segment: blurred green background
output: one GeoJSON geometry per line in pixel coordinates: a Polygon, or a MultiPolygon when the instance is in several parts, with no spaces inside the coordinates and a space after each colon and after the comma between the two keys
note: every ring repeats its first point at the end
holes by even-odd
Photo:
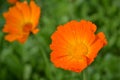
{"type": "Polygon", "coordinates": [[[83,80],[82,77],[82,73],[78,73],[62,70],[64,69],[55,68],[55,66],[51,63],[49,58],[51,50],[50,52],[49,46],[51,42],[50,35],[55,31],[57,26],[61,24],[64,24],[69,21],[74,20],[80,21],[82,19],[89,20],[93,22],[97,25],[97,32],[102,31],[104,32],[106,36],[108,41],[108,45],[103,48],[99,53],[97,57],[93,63],[83,71],[87,72],[86,73],[86,80],[120,80],[120,0],[35,0],[37,4],[41,7],[41,15],[38,27],[40,28],[40,32],[36,35],[30,35],[29,39],[27,40],[25,44],[21,44],[17,42],[10,43],[4,40],[4,35],[5,35],[2,31],[2,29],[5,23],[5,21],[2,15],[3,12],[7,11],[10,6],[13,6],[9,4],[8,4],[6,0],[0,0],[0,80],[83,80]]]}

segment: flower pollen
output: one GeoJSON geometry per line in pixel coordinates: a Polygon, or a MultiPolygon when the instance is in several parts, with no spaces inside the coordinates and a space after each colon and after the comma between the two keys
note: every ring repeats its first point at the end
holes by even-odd
{"type": "Polygon", "coordinates": [[[74,58],[77,59],[81,59],[81,57],[86,55],[88,53],[88,49],[86,45],[82,42],[78,44],[75,44],[73,47],[72,45],[70,50],[69,48],[70,55],[74,58]]]}
{"type": "Polygon", "coordinates": [[[23,32],[30,32],[32,29],[32,24],[30,23],[28,23],[24,25],[23,28],[23,32]]]}

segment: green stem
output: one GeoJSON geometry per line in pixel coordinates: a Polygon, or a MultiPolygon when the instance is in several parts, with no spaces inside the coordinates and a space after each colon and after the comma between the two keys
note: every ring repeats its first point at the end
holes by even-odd
{"type": "Polygon", "coordinates": [[[83,80],[87,80],[86,77],[86,73],[84,69],[83,74],[83,80]]]}
{"type": "Polygon", "coordinates": [[[46,74],[50,80],[53,80],[50,69],[49,65],[50,67],[50,65],[48,61],[49,61],[45,52],[42,48],[41,50],[43,50],[41,52],[46,65],[46,74]]]}
{"type": "MultiPolygon", "coordinates": [[[[41,51],[41,55],[42,54],[46,67],[45,65],[46,69],[46,72],[45,70],[47,77],[50,79],[48,80],[53,80],[53,78],[51,74],[50,68],[49,65],[50,67],[49,61],[47,57],[46,53],[43,47],[41,46],[39,46],[41,51]]],[[[41,42],[39,38],[35,35],[34,36],[39,44],[44,45],[46,45],[42,42],[41,42]]]]}

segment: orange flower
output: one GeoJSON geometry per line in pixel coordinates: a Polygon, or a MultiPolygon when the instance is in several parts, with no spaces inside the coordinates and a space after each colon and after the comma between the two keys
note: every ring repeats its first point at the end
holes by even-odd
{"type": "Polygon", "coordinates": [[[38,25],[40,13],[40,7],[35,4],[34,1],[31,1],[29,5],[26,1],[23,2],[17,2],[16,5],[9,9],[9,11],[4,13],[5,14],[3,14],[6,20],[6,24],[4,25],[3,32],[8,33],[5,37],[5,39],[11,42],[16,40],[20,42],[20,43],[24,43],[27,39],[31,31],[34,35],[35,34],[40,30],[36,27],[38,25]]]}
{"type": "Polygon", "coordinates": [[[94,59],[101,48],[107,44],[107,42],[105,38],[105,36],[103,32],[101,32],[96,35],[95,34],[96,28],[95,24],[92,23],[88,21],[82,20],[79,22],[73,20],[73,21],[67,23],[67,24],[59,26],[56,32],[54,32],[51,38],[52,38],[52,45],[51,43],[50,47],[52,51],[51,56],[51,60],[54,64],[57,67],[62,68],[66,70],[70,70],[76,72],[80,72],[84,69],[90,64],[94,61],[94,59]]]}
{"type": "Polygon", "coordinates": [[[15,4],[18,0],[7,0],[7,2],[11,4],[15,4]]]}

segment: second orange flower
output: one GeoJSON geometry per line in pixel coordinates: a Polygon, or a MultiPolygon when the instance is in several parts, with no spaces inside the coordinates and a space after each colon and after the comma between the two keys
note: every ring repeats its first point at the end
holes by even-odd
{"type": "Polygon", "coordinates": [[[27,39],[30,33],[33,32],[31,33],[35,34],[40,30],[37,27],[39,21],[40,13],[40,7],[36,5],[34,1],[31,0],[29,5],[27,1],[21,2],[17,2],[16,5],[10,8],[9,7],[9,11],[4,13],[5,14],[3,14],[6,21],[6,24],[4,25],[3,32],[7,33],[7,36],[6,34],[5,39],[11,42],[16,40],[20,42],[20,43],[24,43],[27,39]]]}
{"type": "Polygon", "coordinates": [[[51,60],[54,64],[57,67],[62,68],[66,70],[70,70],[76,72],[81,72],[83,70],[90,64],[94,61],[94,59],[97,55],[97,54],[101,48],[105,46],[107,43],[105,36],[103,32],[99,32],[96,36],[95,33],[96,29],[96,25],[89,21],[83,20],[82,20],[79,22],[78,22],[74,20],[72,21],[67,23],[67,24],[59,26],[56,32],[54,32],[51,38],[52,38],[52,45],[51,43],[50,47],[52,51],[51,56],[51,60]]]}

